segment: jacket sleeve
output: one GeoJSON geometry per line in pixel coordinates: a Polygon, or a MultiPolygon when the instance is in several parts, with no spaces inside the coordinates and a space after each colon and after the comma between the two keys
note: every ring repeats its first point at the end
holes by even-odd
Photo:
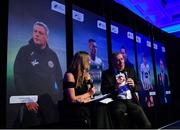
{"type": "Polygon", "coordinates": [[[115,89],[115,84],[114,84],[112,75],[107,72],[108,71],[104,71],[103,70],[102,75],[101,90],[102,94],[107,94],[111,93],[111,97],[112,96],[116,95],[116,93],[114,89],[115,89]]]}
{"type": "Polygon", "coordinates": [[[139,96],[136,95],[136,92],[137,94],[140,90],[141,83],[136,74],[135,69],[134,71],[134,66],[128,68],[129,72],[128,73],[128,77],[133,79],[134,81],[135,87],[132,88],[131,86],[131,92],[133,99],[132,99],[136,104],[140,105],[139,96]]]}
{"type": "Polygon", "coordinates": [[[132,78],[134,80],[135,88],[134,86],[133,91],[138,92],[140,91],[141,82],[140,81],[136,74],[135,69],[134,71],[134,67],[130,67],[129,70],[129,78],[132,78]]]}
{"type": "Polygon", "coordinates": [[[25,53],[26,53],[24,49],[22,48],[21,48],[18,53],[15,60],[14,65],[14,77],[15,87],[17,91],[18,94],[28,94],[28,91],[26,89],[27,86],[25,78],[27,76],[26,71],[27,58],[25,53]]]}
{"type": "Polygon", "coordinates": [[[56,64],[57,62],[56,71],[55,73],[57,74],[55,74],[56,76],[56,82],[58,86],[58,90],[61,90],[62,89],[63,81],[63,77],[62,70],[60,65],[59,60],[56,54],[56,64]]]}
{"type": "Polygon", "coordinates": [[[107,94],[109,91],[108,81],[104,71],[103,70],[102,75],[101,86],[101,90],[102,94],[107,94]]]}

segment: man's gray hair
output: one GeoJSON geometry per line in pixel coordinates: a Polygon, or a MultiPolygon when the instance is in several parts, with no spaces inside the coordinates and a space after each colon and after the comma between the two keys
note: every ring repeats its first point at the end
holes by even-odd
{"type": "Polygon", "coordinates": [[[46,31],[48,36],[49,32],[49,28],[48,27],[45,23],[38,21],[34,23],[33,27],[36,25],[42,26],[46,31]]]}

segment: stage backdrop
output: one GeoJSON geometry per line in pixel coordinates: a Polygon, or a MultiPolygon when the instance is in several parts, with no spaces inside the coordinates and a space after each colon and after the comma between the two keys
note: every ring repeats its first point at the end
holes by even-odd
{"type": "Polygon", "coordinates": [[[150,38],[139,33],[136,33],[136,38],[137,56],[138,64],[139,78],[141,81],[141,89],[140,93],[141,101],[143,107],[154,107],[156,103],[156,93],[154,77],[153,61],[152,58],[152,48],[151,50],[152,45],[150,41],[150,38]]]}
{"type": "Polygon", "coordinates": [[[166,50],[164,45],[163,44],[163,43],[156,41],[154,41],[154,47],[155,59],[156,69],[157,83],[157,87],[158,101],[161,105],[165,105],[170,104],[172,99],[171,98],[171,93],[169,77],[168,72],[166,61],[166,50]]]}
{"type": "MultiPolygon", "coordinates": [[[[21,47],[27,45],[29,40],[32,38],[33,25],[36,21],[40,21],[45,23],[48,26],[49,30],[48,46],[55,52],[59,60],[62,71],[62,76],[66,70],[66,51],[65,28],[65,10],[64,1],[60,0],[57,2],[58,1],[46,0],[31,0],[27,1],[23,0],[13,1],[15,0],[9,0],[9,6],[8,35],[7,68],[7,114],[7,122],[6,120],[8,129],[9,128],[13,127],[13,125],[17,125],[14,123],[17,118],[20,104],[9,104],[10,96],[15,96],[18,94],[17,93],[14,82],[14,68],[13,68],[16,56],[18,52],[21,47]]],[[[60,88],[60,94],[58,91],[58,97],[52,97],[56,99],[55,103],[56,102],[62,99],[62,85],[60,88]]]]}
{"type": "Polygon", "coordinates": [[[128,60],[131,65],[132,63],[136,72],[135,52],[134,51],[134,37],[133,30],[130,28],[120,24],[116,22],[111,22],[111,28],[112,44],[112,52],[120,52],[123,48],[123,54],[125,49],[127,57],[127,61],[128,60]]]}
{"type": "Polygon", "coordinates": [[[97,90],[96,94],[98,95],[102,92],[100,92],[101,80],[102,70],[109,68],[108,67],[108,54],[107,50],[106,31],[106,25],[105,20],[104,18],[93,13],[87,10],[81,8],[77,6],[73,5],[73,40],[74,54],[78,51],[85,51],[91,54],[95,55],[95,60],[92,60],[94,58],[91,58],[91,61],[90,73],[93,80],[94,86],[95,86],[97,90]],[[93,43],[89,43],[90,40],[93,43]]]}

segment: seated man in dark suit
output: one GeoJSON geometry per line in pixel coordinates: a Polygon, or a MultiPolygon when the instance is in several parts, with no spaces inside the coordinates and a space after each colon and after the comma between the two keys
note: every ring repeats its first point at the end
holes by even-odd
{"type": "Polygon", "coordinates": [[[124,113],[126,113],[127,112],[133,121],[134,123],[135,121],[138,126],[138,128],[150,128],[151,124],[145,114],[143,110],[138,104],[138,100],[136,96],[135,92],[139,90],[139,85],[140,83],[136,76],[134,69],[134,68],[127,65],[125,63],[122,53],[118,52],[120,53],[114,53],[112,56],[112,65],[111,69],[110,69],[103,71],[102,76],[102,83],[101,88],[102,94],[112,93],[111,94],[111,95],[114,101],[109,103],[108,105],[110,112],[112,116],[113,122],[115,126],[115,128],[124,128],[123,124],[124,120],[124,113]]]}

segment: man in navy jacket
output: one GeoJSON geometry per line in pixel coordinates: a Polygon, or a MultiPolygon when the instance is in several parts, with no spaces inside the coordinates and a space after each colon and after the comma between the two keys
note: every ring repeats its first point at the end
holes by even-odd
{"type": "Polygon", "coordinates": [[[48,43],[48,35],[49,31],[47,26],[42,22],[36,22],[33,27],[33,35],[28,44],[20,48],[20,49],[16,57],[14,65],[14,74],[15,86],[17,90],[18,95],[38,95],[38,102],[30,102],[25,104],[24,107],[27,114],[24,114],[23,118],[25,119],[27,117],[27,125],[30,124],[28,125],[38,124],[35,118],[32,117],[38,117],[40,124],[43,122],[44,123],[50,123],[55,121],[56,120],[57,121],[56,117],[57,113],[53,111],[54,109],[54,105],[57,104],[59,96],[60,96],[60,87],[62,87],[62,72],[58,58],[56,54],[53,50],[49,48],[48,43]],[[33,122],[32,124],[29,122],[33,122]]]}

